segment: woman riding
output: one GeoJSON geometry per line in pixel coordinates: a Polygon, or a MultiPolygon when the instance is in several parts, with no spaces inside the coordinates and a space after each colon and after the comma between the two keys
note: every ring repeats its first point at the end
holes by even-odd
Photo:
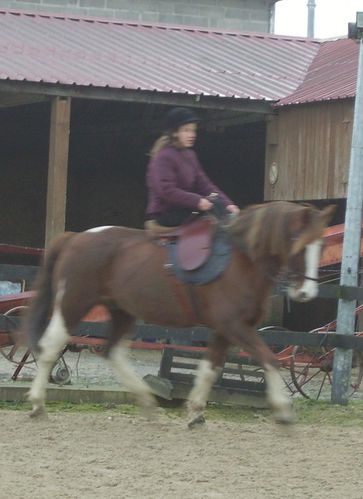
{"type": "Polygon", "coordinates": [[[147,184],[149,195],[147,210],[147,219],[154,219],[158,224],[170,227],[180,225],[189,219],[193,212],[206,212],[212,209],[216,202],[228,213],[237,214],[239,209],[218,187],[214,185],[203,170],[193,149],[197,134],[197,124],[200,120],[194,112],[187,108],[174,108],[166,116],[166,131],[155,143],[150,153],[151,157],[147,172],[147,184]]]}

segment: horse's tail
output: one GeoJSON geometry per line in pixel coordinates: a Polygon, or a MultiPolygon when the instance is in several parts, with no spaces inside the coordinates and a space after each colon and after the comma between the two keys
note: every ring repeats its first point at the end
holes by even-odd
{"type": "Polygon", "coordinates": [[[53,240],[46,252],[42,267],[39,272],[35,281],[34,287],[36,294],[31,303],[28,313],[25,318],[25,330],[28,343],[30,348],[34,351],[39,350],[38,344],[49,322],[53,304],[53,289],[52,282],[54,268],[60,254],[67,244],[69,240],[76,233],[70,232],[64,232],[53,240]]]}

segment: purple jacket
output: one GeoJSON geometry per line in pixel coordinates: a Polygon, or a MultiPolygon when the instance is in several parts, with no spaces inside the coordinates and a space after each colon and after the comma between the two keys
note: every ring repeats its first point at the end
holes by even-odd
{"type": "Polygon", "coordinates": [[[146,179],[149,193],[147,211],[147,215],[163,213],[180,208],[189,208],[193,211],[198,209],[198,204],[201,198],[206,196],[213,192],[217,192],[225,206],[233,203],[220,189],[213,184],[203,170],[198,160],[195,152],[191,149],[178,149],[173,146],[167,146],[158,153],[150,162],[148,166],[146,179]]]}

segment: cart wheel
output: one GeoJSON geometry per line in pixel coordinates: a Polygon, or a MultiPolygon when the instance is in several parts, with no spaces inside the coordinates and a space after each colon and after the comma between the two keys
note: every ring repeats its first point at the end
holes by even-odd
{"type": "MultiPolygon", "coordinates": [[[[317,400],[321,397],[326,399],[330,398],[333,373],[334,349],[327,350],[323,347],[311,347],[295,346],[292,351],[290,363],[290,373],[293,384],[296,388],[305,398],[317,400]]],[[[352,396],[360,387],[363,376],[363,355],[358,353],[353,358],[352,383],[351,381],[349,396],[352,396]]]]}
{"type": "Polygon", "coordinates": [[[317,400],[321,397],[325,397],[330,396],[332,377],[334,350],[328,350],[323,347],[318,347],[314,348],[301,346],[295,346],[292,351],[290,362],[290,372],[292,381],[297,390],[306,398],[310,399],[317,400]]]}
{"type": "Polygon", "coordinates": [[[21,364],[30,364],[35,362],[35,358],[33,354],[29,351],[28,347],[21,342],[17,337],[16,330],[17,325],[15,321],[11,320],[13,316],[17,317],[21,315],[24,311],[28,309],[28,306],[23,305],[21,306],[17,306],[8,310],[8,311],[4,313],[4,316],[8,318],[9,324],[9,334],[12,342],[7,345],[0,346],[0,352],[4,358],[13,363],[17,365],[21,364]],[[28,354],[28,358],[24,357],[28,354]]]}
{"type": "MultiPolygon", "coordinates": [[[[355,351],[353,353],[352,369],[352,373],[356,373],[356,379],[351,383],[352,391],[351,395],[352,395],[357,391],[359,390],[363,379],[363,352],[355,351]]],[[[359,336],[363,336],[362,334],[359,334],[359,336]]]]}
{"type": "Polygon", "coordinates": [[[107,346],[103,345],[92,345],[89,349],[91,353],[93,353],[104,357],[107,352],[107,346]]]}
{"type": "Polygon", "coordinates": [[[71,380],[71,372],[65,363],[62,365],[56,365],[52,372],[51,378],[54,383],[61,385],[69,384],[71,380]]]}
{"type": "MultiPolygon", "coordinates": [[[[265,326],[258,329],[258,331],[264,332],[265,331],[269,331],[273,332],[275,331],[279,332],[281,331],[286,332],[290,332],[290,330],[278,325],[268,325],[270,326],[265,326]]],[[[269,347],[271,351],[277,354],[281,351],[285,349],[287,345],[274,345],[269,347]]]]}

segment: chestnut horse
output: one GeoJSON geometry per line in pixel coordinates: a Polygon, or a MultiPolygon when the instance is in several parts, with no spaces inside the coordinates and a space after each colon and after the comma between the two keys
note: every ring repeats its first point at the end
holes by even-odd
{"type": "Polygon", "coordinates": [[[256,327],[262,319],[271,289],[283,271],[287,273],[288,295],[294,300],[307,301],[315,297],[318,291],[317,276],[323,231],[333,211],[333,206],[320,210],[308,205],[300,205],[288,202],[272,202],[246,208],[224,229],[232,248],[232,255],[226,269],[218,278],[207,284],[193,286],[193,293],[188,288],[191,284],[178,283],[180,293],[176,293],[175,281],[165,269],[166,249],[151,237],[146,231],[116,226],[99,227],[80,233],[64,233],[54,240],[47,251],[36,285],[37,293],[29,311],[26,328],[30,346],[38,355],[38,370],[28,395],[33,407],[30,416],[37,416],[45,411],[46,386],[52,368],[69,337],[89,310],[97,304],[104,304],[108,309],[112,320],[107,354],[122,382],[145,408],[154,408],[155,400],[148,385],[134,373],[127,359],[126,337],[132,332],[136,319],[143,319],[146,323],[182,328],[203,325],[213,330],[215,334],[209,345],[207,357],[200,363],[188,401],[189,425],[203,421],[203,413],[209,392],[223,365],[228,348],[232,346],[245,348],[264,369],[267,388],[267,396],[277,421],[286,423],[291,421],[290,400],[284,392],[284,385],[278,371],[278,363],[274,355],[257,334],[256,327]],[[185,312],[185,302],[192,299],[198,311],[198,319],[185,312]]]}

